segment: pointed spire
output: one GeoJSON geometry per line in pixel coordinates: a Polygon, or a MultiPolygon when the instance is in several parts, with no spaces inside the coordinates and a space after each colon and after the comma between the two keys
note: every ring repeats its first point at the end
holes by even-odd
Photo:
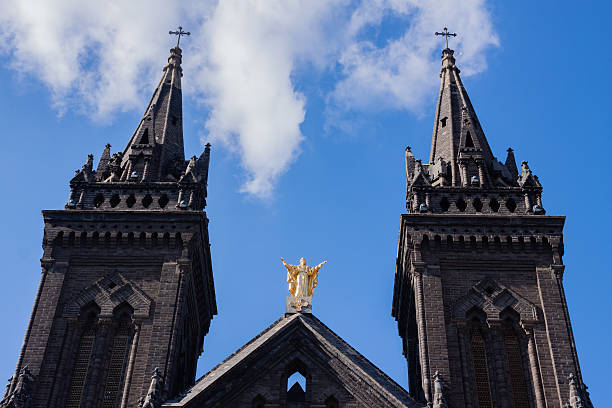
{"type": "Polygon", "coordinates": [[[460,71],[455,64],[454,51],[447,48],[442,51],[441,84],[437,106],[432,141],[430,164],[434,164],[441,158],[450,164],[451,170],[449,184],[455,186],[467,185],[472,182],[462,177],[461,167],[463,163],[470,159],[480,162],[483,168],[483,178],[487,180],[479,180],[480,186],[490,183],[487,169],[495,160],[468,95],[459,75],[460,71]]]}
{"type": "Polygon", "coordinates": [[[518,170],[517,168],[515,156],[512,148],[508,148],[507,151],[507,157],[505,161],[505,165],[508,170],[514,178],[516,180],[518,177],[518,170]]]}
{"type": "Polygon", "coordinates": [[[162,77],[138,126],[124,152],[121,165],[122,172],[121,181],[176,181],[184,168],[184,150],[182,116],[182,87],[181,83],[182,71],[182,52],[179,47],[171,48],[168,63],[164,68],[162,77]]]}
{"type": "Polygon", "coordinates": [[[96,172],[96,180],[101,181],[105,180],[110,174],[110,169],[111,155],[110,151],[111,145],[107,143],[102,154],[99,161],[96,172]]]}
{"type": "Polygon", "coordinates": [[[197,166],[199,170],[201,176],[201,180],[206,187],[207,184],[210,160],[211,143],[206,143],[204,152],[200,157],[197,162],[197,166]]]}

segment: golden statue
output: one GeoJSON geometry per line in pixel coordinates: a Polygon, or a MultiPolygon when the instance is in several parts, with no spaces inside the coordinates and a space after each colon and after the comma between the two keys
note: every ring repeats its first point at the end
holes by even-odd
{"type": "Polygon", "coordinates": [[[305,258],[300,258],[300,265],[289,265],[281,256],[281,261],[282,261],[287,270],[287,281],[289,284],[289,291],[292,296],[303,297],[312,297],[313,295],[314,289],[317,285],[319,270],[327,261],[325,261],[316,266],[310,267],[306,264],[305,258]]]}

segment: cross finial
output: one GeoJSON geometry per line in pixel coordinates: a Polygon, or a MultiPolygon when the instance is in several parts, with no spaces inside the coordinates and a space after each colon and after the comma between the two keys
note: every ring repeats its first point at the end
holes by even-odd
{"type": "Polygon", "coordinates": [[[449,33],[447,27],[444,27],[444,28],[443,32],[435,32],[436,37],[437,36],[441,35],[445,37],[446,47],[447,50],[449,48],[448,43],[448,37],[450,36],[455,37],[458,35],[455,33],[449,33]]]}
{"type": "Polygon", "coordinates": [[[170,36],[171,35],[173,34],[178,36],[177,45],[176,47],[179,48],[180,40],[181,36],[185,35],[189,35],[192,33],[183,31],[183,28],[179,26],[177,31],[169,31],[170,36]]]}

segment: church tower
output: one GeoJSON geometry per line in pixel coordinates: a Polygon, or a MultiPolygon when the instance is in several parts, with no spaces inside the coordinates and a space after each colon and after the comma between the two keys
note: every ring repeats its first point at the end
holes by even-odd
{"type": "Polygon", "coordinates": [[[205,212],[210,144],[200,156],[185,160],[183,140],[181,48],[172,48],[158,86],[136,130],[123,151],[112,154],[107,144],[95,169],[92,154],[70,182],[70,195],[64,210],[43,210],[44,225],[42,275],[14,376],[0,405],[8,407],[86,407],[115,408],[136,407],[153,382],[156,398],[172,398],[194,383],[196,363],[216,307],[208,234],[208,220],[205,212]]]}
{"type": "Polygon", "coordinates": [[[473,408],[504,408],[587,407],[591,406],[581,374],[563,287],[563,234],[564,216],[546,216],[541,198],[542,186],[526,162],[517,167],[512,149],[508,149],[505,163],[498,161],[492,152],[460,77],[452,49],[446,48],[442,53],[441,85],[436,109],[430,158],[426,164],[414,158],[408,146],[406,150],[407,212],[401,219],[392,313],[397,322],[408,366],[410,395],[437,408],[443,406],[473,408]]]}

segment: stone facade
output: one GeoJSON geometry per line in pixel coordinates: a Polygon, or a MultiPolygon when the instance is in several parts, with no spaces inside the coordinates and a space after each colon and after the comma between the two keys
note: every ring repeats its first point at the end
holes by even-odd
{"type": "Polygon", "coordinates": [[[6,405],[18,386],[18,375],[26,365],[34,378],[29,398],[29,407],[135,407],[149,388],[151,372],[157,367],[163,380],[162,398],[172,397],[193,384],[199,355],[212,318],[217,313],[208,237],[208,220],[204,212],[210,145],[200,157],[185,161],[183,150],[181,92],[181,49],[175,48],[171,52],[161,80],[137,129],[124,151],[112,155],[107,144],[95,171],[92,154],[70,182],[71,191],[65,210],[43,211],[44,227],[42,277],[14,378],[0,407],[6,405]]]}
{"type": "Polygon", "coordinates": [[[564,268],[562,261],[564,217],[546,216],[541,200],[542,185],[524,161],[519,174],[511,148],[504,164],[494,157],[460,78],[451,49],[445,49],[442,56],[441,87],[436,111],[430,162],[424,165],[413,157],[409,147],[406,151],[407,213],[401,219],[392,315],[397,321],[409,369],[410,394],[421,402],[433,403],[435,399],[433,376],[436,372],[445,380],[446,400],[451,407],[529,407],[534,408],[561,407],[570,402],[569,375],[575,377],[575,386],[585,403],[590,405],[580,370],[562,283],[564,268]]]}
{"type": "Polygon", "coordinates": [[[0,408],[86,407],[285,408],[457,407],[474,408],[592,408],[579,366],[563,287],[563,216],[546,216],[541,200],[542,186],[525,161],[518,170],[511,148],[503,164],[494,157],[463,85],[451,49],[443,50],[440,94],[436,111],[430,162],[424,165],[406,148],[407,213],[401,216],[393,308],[408,365],[409,394],[312,315],[312,297],[288,297],[286,314],[196,382],[196,365],[212,318],[217,312],[205,209],[210,146],[200,156],[185,160],[182,135],[181,49],[172,49],[162,79],[124,152],[113,153],[107,144],[95,169],[92,154],[70,182],[70,195],[64,210],[43,211],[44,226],[42,276],[16,369],[0,402],[0,408]],[[304,379],[304,386],[289,381],[298,372],[304,379]]]}

